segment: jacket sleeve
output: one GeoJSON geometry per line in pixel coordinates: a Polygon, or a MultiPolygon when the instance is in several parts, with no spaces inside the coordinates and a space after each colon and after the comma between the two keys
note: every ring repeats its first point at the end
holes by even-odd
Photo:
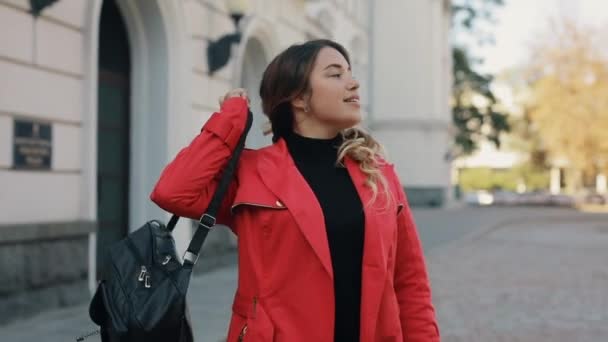
{"type": "Polygon", "coordinates": [[[396,175],[394,175],[398,197],[398,204],[403,205],[398,215],[397,249],[396,253],[394,281],[395,290],[400,310],[400,317],[403,334],[404,342],[440,342],[439,331],[432,302],[431,289],[424,258],[422,246],[406,196],[396,175]]]}
{"type": "MultiPolygon", "coordinates": [[[[239,97],[233,97],[226,100],[222,105],[219,112],[215,112],[204,125],[200,132],[187,147],[183,148],[162,172],[150,196],[151,200],[164,210],[180,216],[198,220],[207,208],[220,180],[221,173],[236,147],[245,128],[248,111],[246,100],[239,97]]],[[[230,183],[217,217],[217,223],[226,225],[230,225],[230,206],[233,201],[238,184],[235,177],[230,183]]]]}

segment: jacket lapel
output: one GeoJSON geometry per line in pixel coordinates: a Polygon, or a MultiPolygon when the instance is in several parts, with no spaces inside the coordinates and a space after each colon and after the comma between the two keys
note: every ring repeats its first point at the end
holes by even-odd
{"type": "Polygon", "coordinates": [[[265,185],[282,201],[293,216],[299,228],[320,260],[331,279],[333,280],[333,272],[323,212],[314,193],[304,178],[299,172],[288,151],[285,141],[281,139],[261,153],[257,166],[260,176],[265,185]]]}
{"type": "MultiPolygon", "coordinates": [[[[311,246],[329,275],[333,279],[333,275],[331,259],[323,213],[314,193],[304,178],[299,172],[288,151],[285,141],[281,139],[261,153],[257,165],[260,176],[265,185],[284,203],[293,216],[299,228],[311,246]]],[[[373,340],[379,308],[386,280],[386,265],[387,249],[381,231],[385,225],[383,221],[386,215],[379,214],[384,201],[381,194],[373,205],[368,204],[373,194],[371,189],[365,185],[367,176],[362,172],[356,162],[347,157],[345,161],[345,165],[361,199],[364,208],[365,222],[364,249],[362,267],[361,320],[361,341],[373,340]]]]}
{"type": "Polygon", "coordinates": [[[381,233],[383,226],[382,217],[379,213],[384,202],[381,194],[379,194],[374,204],[368,204],[373,195],[372,190],[365,184],[367,177],[360,169],[358,163],[347,157],[345,160],[345,165],[358,192],[364,207],[365,219],[365,231],[362,270],[361,317],[361,341],[369,341],[373,340],[380,304],[384,289],[386,278],[386,248],[381,233]]]}

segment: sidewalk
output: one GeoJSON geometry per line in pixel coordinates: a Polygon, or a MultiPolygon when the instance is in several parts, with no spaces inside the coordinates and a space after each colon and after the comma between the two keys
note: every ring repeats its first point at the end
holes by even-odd
{"type": "MultiPolygon", "coordinates": [[[[236,285],[236,266],[231,266],[208,272],[202,275],[193,278],[189,290],[188,297],[196,341],[209,342],[215,342],[224,341],[230,314],[232,298],[236,285]]],[[[46,312],[30,319],[14,323],[0,328],[0,340],[15,342],[36,342],[49,341],[54,342],[75,341],[80,337],[90,335],[81,341],[90,342],[100,341],[99,335],[95,333],[98,327],[89,320],[88,304],[46,312]]]]}
{"type": "MultiPolygon", "coordinates": [[[[445,210],[414,209],[414,214],[425,248],[433,288],[435,304],[444,342],[545,341],[567,342],[603,341],[608,334],[608,301],[605,290],[608,286],[608,272],[605,264],[608,259],[608,216],[588,215],[563,210],[531,208],[464,208],[445,210]]],[[[229,266],[194,277],[189,290],[189,302],[197,341],[208,342],[223,341],[230,315],[231,302],[236,286],[236,266],[229,266]]],[[[79,306],[43,313],[35,317],[0,327],[0,341],[40,342],[45,341],[76,341],[79,337],[89,335],[83,342],[100,341],[99,336],[95,334],[97,327],[89,320],[87,303],[79,306]]]]}

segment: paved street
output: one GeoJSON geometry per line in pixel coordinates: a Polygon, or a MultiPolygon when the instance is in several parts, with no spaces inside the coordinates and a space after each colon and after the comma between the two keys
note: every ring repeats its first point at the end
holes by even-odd
{"type": "MultiPolygon", "coordinates": [[[[601,215],[582,214],[571,210],[539,208],[465,208],[450,209],[415,209],[414,213],[426,251],[443,341],[536,341],[601,341],[600,336],[608,336],[608,301],[604,289],[608,287],[608,271],[603,264],[608,258],[608,221],[601,215]]],[[[236,269],[233,265],[194,278],[190,289],[189,298],[198,341],[220,341],[225,333],[236,283],[236,269]]],[[[0,341],[75,341],[78,337],[92,333],[98,328],[89,321],[86,304],[76,307],[47,312],[33,318],[0,327],[0,341]]],[[[99,341],[99,336],[94,334],[83,341],[99,341]]]]}
{"type": "Polygon", "coordinates": [[[478,231],[515,222],[527,222],[532,219],[539,220],[559,220],[565,218],[575,221],[593,217],[604,217],[600,214],[592,214],[582,213],[572,209],[544,207],[461,207],[453,209],[442,210],[434,209],[415,209],[413,212],[426,253],[432,252],[438,247],[467,235],[474,234],[478,231]]]}
{"type": "Polygon", "coordinates": [[[459,242],[441,249],[432,254],[429,264],[439,321],[444,341],[451,342],[499,341],[520,342],[595,342],[608,340],[608,269],[608,219],[596,219],[582,220],[534,220],[501,226],[465,242],[459,242]]]}

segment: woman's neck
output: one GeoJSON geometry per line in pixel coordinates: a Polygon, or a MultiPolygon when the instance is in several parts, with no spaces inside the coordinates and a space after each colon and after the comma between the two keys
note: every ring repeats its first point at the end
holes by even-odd
{"type": "Polygon", "coordinates": [[[330,126],[317,124],[310,120],[305,121],[301,122],[297,126],[293,128],[293,132],[301,136],[316,139],[332,139],[339,135],[340,130],[330,126]]]}
{"type": "Polygon", "coordinates": [[[286,143],[290,153],[296,162],[303,162],[310,163],[310,162],[334,165],[337,159],[338,153],[337,155],[338,149],[342,142],[342,137],[339,133],[333,137],[329,138],[318,138],[303,136],[296,132],[290,132],[285,138],[286,143]]]}

